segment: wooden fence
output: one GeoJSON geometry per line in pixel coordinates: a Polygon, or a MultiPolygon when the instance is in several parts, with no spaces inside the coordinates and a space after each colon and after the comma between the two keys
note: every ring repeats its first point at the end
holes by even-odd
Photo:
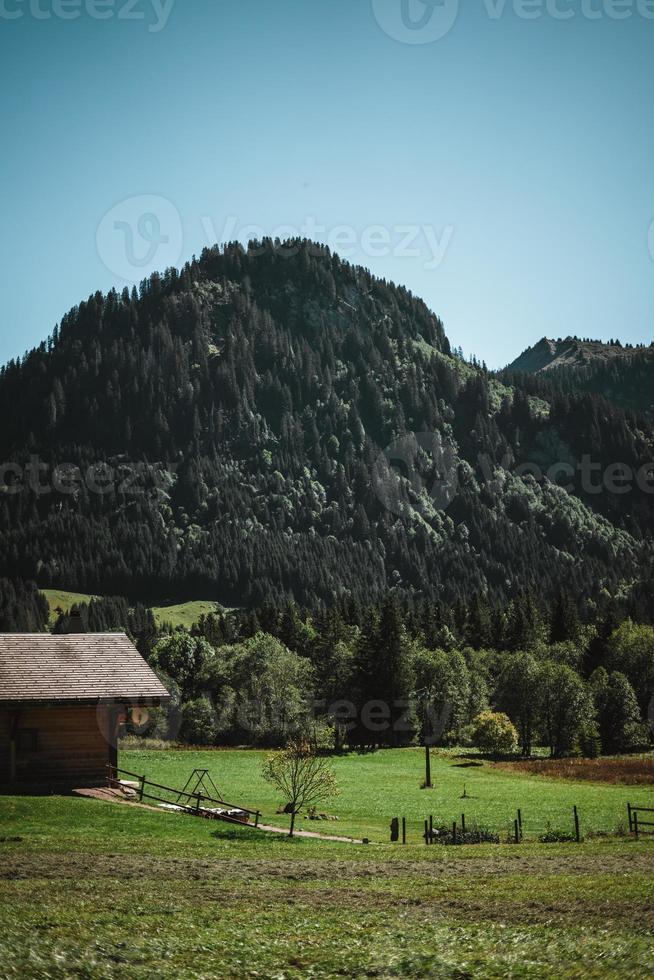
{"type": "MultiPolygon", "coordinates": [[[[502,840],[513,843],[520,843],[527,837],[532,840],[548,836],[552,842],[559,840],[568,840],[580,843],[583,839],[579,808],[575,805],[556,827],[532,819],[527,820],[522,809],[518,807],[514,817],[502,823],[500,827],[491,827],[484,823],[479,823],[463,812],[458,819],[451,822],[443,821],[436,828],[433,814],[426,818],[421,828],[420,837],[429,845],[445,840],[448,844],[484,842],[486,833],[494,834],[502,840]]],[[[400,818],[395,817],[391,823],[391,841],[397,842],[399,837],[400,818]]],[[[402,844],[407,844],[407,818],[401,817],[402,844]]]]}
{"type": "Polygon", "coordinates": [[[631,804],[627,804],[629,824],[629,830],[638,838],[641,833],[646,834],[654,834],[654,829],[649,829],[654,827],[654,821],[652,818],[654,815],[654,808],[635,806],[631,804]],[[646,817],[640,816],[645,813],[646,817]]]}
{"type": "Polygon", "coordinates": [[[260,811],[256,811],[197,792],[188,792],[170,787],[148,780],[146,776],[108,765],[108,785],[115,787],[121,786],[121,776],[138,781],[137,795],[140,803],[147,799],[170,805],[179,806],[181,811],[209,819],[219,819],[230,823],[249,826],[249,818],[254,817],[254,828],[259,827],[260,811]],[[221,811],[223,807],[233,811],[238,811],[246,816],[245,820],[221,811]],[[173,800],[164,797],[160,793],[167,793],[177,798],[173,800]],[[186,803],[179,804],[180,799],[187,799],[186,803]],[[152,794],[151,789],[160,791],[152,794]]]}

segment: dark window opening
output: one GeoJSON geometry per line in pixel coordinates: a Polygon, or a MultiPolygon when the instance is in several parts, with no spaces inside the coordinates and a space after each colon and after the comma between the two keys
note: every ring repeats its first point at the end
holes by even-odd
{"type": "Polygon", "coordinates": [[[15,738],[16,750],[20,752],[36,752],[38,748],[38,733],[36,729],[25,729],[16,731],[15,738]]]}

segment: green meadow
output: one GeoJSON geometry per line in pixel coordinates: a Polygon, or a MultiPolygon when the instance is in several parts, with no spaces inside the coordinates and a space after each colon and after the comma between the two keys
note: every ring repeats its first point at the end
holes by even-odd
{"type": "MultiPolygon", "coordinates": [[[[433,815],[435,822],[450,825],[464,813],[467,825],[477,824],[499,832],[504,839],[512,829],[518,807],[522,812],[524,836],[537,836],[550,828],[569,832],[573,830],[573,806],[577,806],[583,835],[592,832],[615,833],[627,824],[627,802],[654,807],[654,788],[552,779],[510,771],[470,755],[432,751],[431,762],[433,789],[420,789],[424,774],[424,750],[409,748],[335,757],[331,762],[341,793],[324,804],[320,810],[338,818],[338,823],[299,820],[298,827],[383,842],[389,840],[389,827],[392,817],[407,817],[409,839],[419,840],[427,816],[433,815]]],[[[261,766],[266,753],[258,750],[130,750],[121,752],[119,764],[127,770],[159,783],[181,789],[194,768],[208,769],[223,799],[262,812],[264,821],[286,827],[288,818],[275,812],[285,801],[261,776],[261,766]]]]}
{"type": "MultiPolygon", "coordinates": [[[[202,616],[220,609],[220,604],[207,600],[194,600],[181,603],[165,603],[151,608],[158,628],[167,624],[175,628],[180,626],[190,629],[202,616]]],[[[73,605],[86,604],[98,596],[62,590],[42,589],[50,608],[50,620],[53,624],[58,616],[55,611],[58,607],[67,613],[73,605]]]]}
{"type": "MultiPolygon", "coordinates": [[[[582,844],[443,846],[333,843],[264,833],[178,814],[89,799],[0,797],[0,977],[15,980],[73,978],[226,978],[467,977],[648,977],[654,954],[654,845],[625,838],[600,839],[582,844]]],[[[180,772],[178,759],[171,759],[169,773],[180,772]]]]}

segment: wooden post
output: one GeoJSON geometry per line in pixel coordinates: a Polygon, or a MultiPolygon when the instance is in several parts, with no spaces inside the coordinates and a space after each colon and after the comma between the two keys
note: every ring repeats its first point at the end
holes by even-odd
{"type": "Polygon", "coordinates": [[[633,830],[637,840],[639,836],[638,817],[638,813],[636,809],[633,813],[633,830]]]}
{"type": "Polygon", "coordinates": [[[430,843],[429,836],[429,828],[428,821],[429,820],[425,819],[424,824],[424,835],[425,843],[428,844],[430,843]]]}
{"type": "Polygon", "coordinates": [[[462,832],[465,836],[466,830],[465,814],[463,812],[461,815],[461,824],[462,832]]]}
{"type": "Polygon", "coordinates": [[[515,819],[514,822],[514,832],[515,842],[516,844],[520,842],[520,834],[519,823],[517,819],[515,819]]]}
{"type": "Polygon", "coordinates": [[[452,838],[453,836],[453,844],[457,844],[457,825],[455,820],[453,823],[452,838]]]}
{"type": "Polygon", "coordinates": [[[429,742],[428,744],[426,731],[425,732],[425,788],[432,788],[431,775],[430,752],[429,742]]]}
{"type": "Polygon", "coordinates": [[[630,803],[627,803],[627,804],[629,831],[630,833],[632,830],[632,808],[630,803]]]}
{"type": "Polygon", "coordinates": [[[573,808],[575,831],[576,842],[579,843],[580,841],[580,828],[578,812],[576,805],[573,808]]]}
{"type": "Polygon", "coordinates": [[[402,817],[402,844],[406,846],[406,817],[402,817]]]}
{"type": "Polygon", "coordinates": [[[520,836],[522,840],[523,833],[522,835],[522,815],[521,810],[522,809],[518,808],[517,813],[518,824],[520,832],[520,836]]]}
{"type": "Polygon", "coordinates": [[[430,843],[433,843],[433,817],[434,816],[430,815],[429,820],[429,827],[430,843]]]}
{"type": "Polygon", "coordinates": [[[255,828],[257,828],[259,823],[260,816],[260,812],[258,810],[255,815],[255,820],[254,824],[255,828]]]}
{"type": "Polygon", "coordinates": [[[141,778],[139,792],[139,802],[143,802],[144,790],[145,785],[146,781],[146,777],[144,774],[141,778]]]}

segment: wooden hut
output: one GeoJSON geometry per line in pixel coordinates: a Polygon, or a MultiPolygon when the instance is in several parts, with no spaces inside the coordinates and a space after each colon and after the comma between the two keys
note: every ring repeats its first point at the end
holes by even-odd
{"type": "Polygon", "coordinates": [[[169,700],[168,693],[125,634],[80,634],[61,635],[39,634],[0,634],[0,786],[5,791],[52,791],[66,787],[84,787],[104,784],[107,776],[107,764],[116,765],[116,750],[119,727],[130,714],[169,700]]]}

